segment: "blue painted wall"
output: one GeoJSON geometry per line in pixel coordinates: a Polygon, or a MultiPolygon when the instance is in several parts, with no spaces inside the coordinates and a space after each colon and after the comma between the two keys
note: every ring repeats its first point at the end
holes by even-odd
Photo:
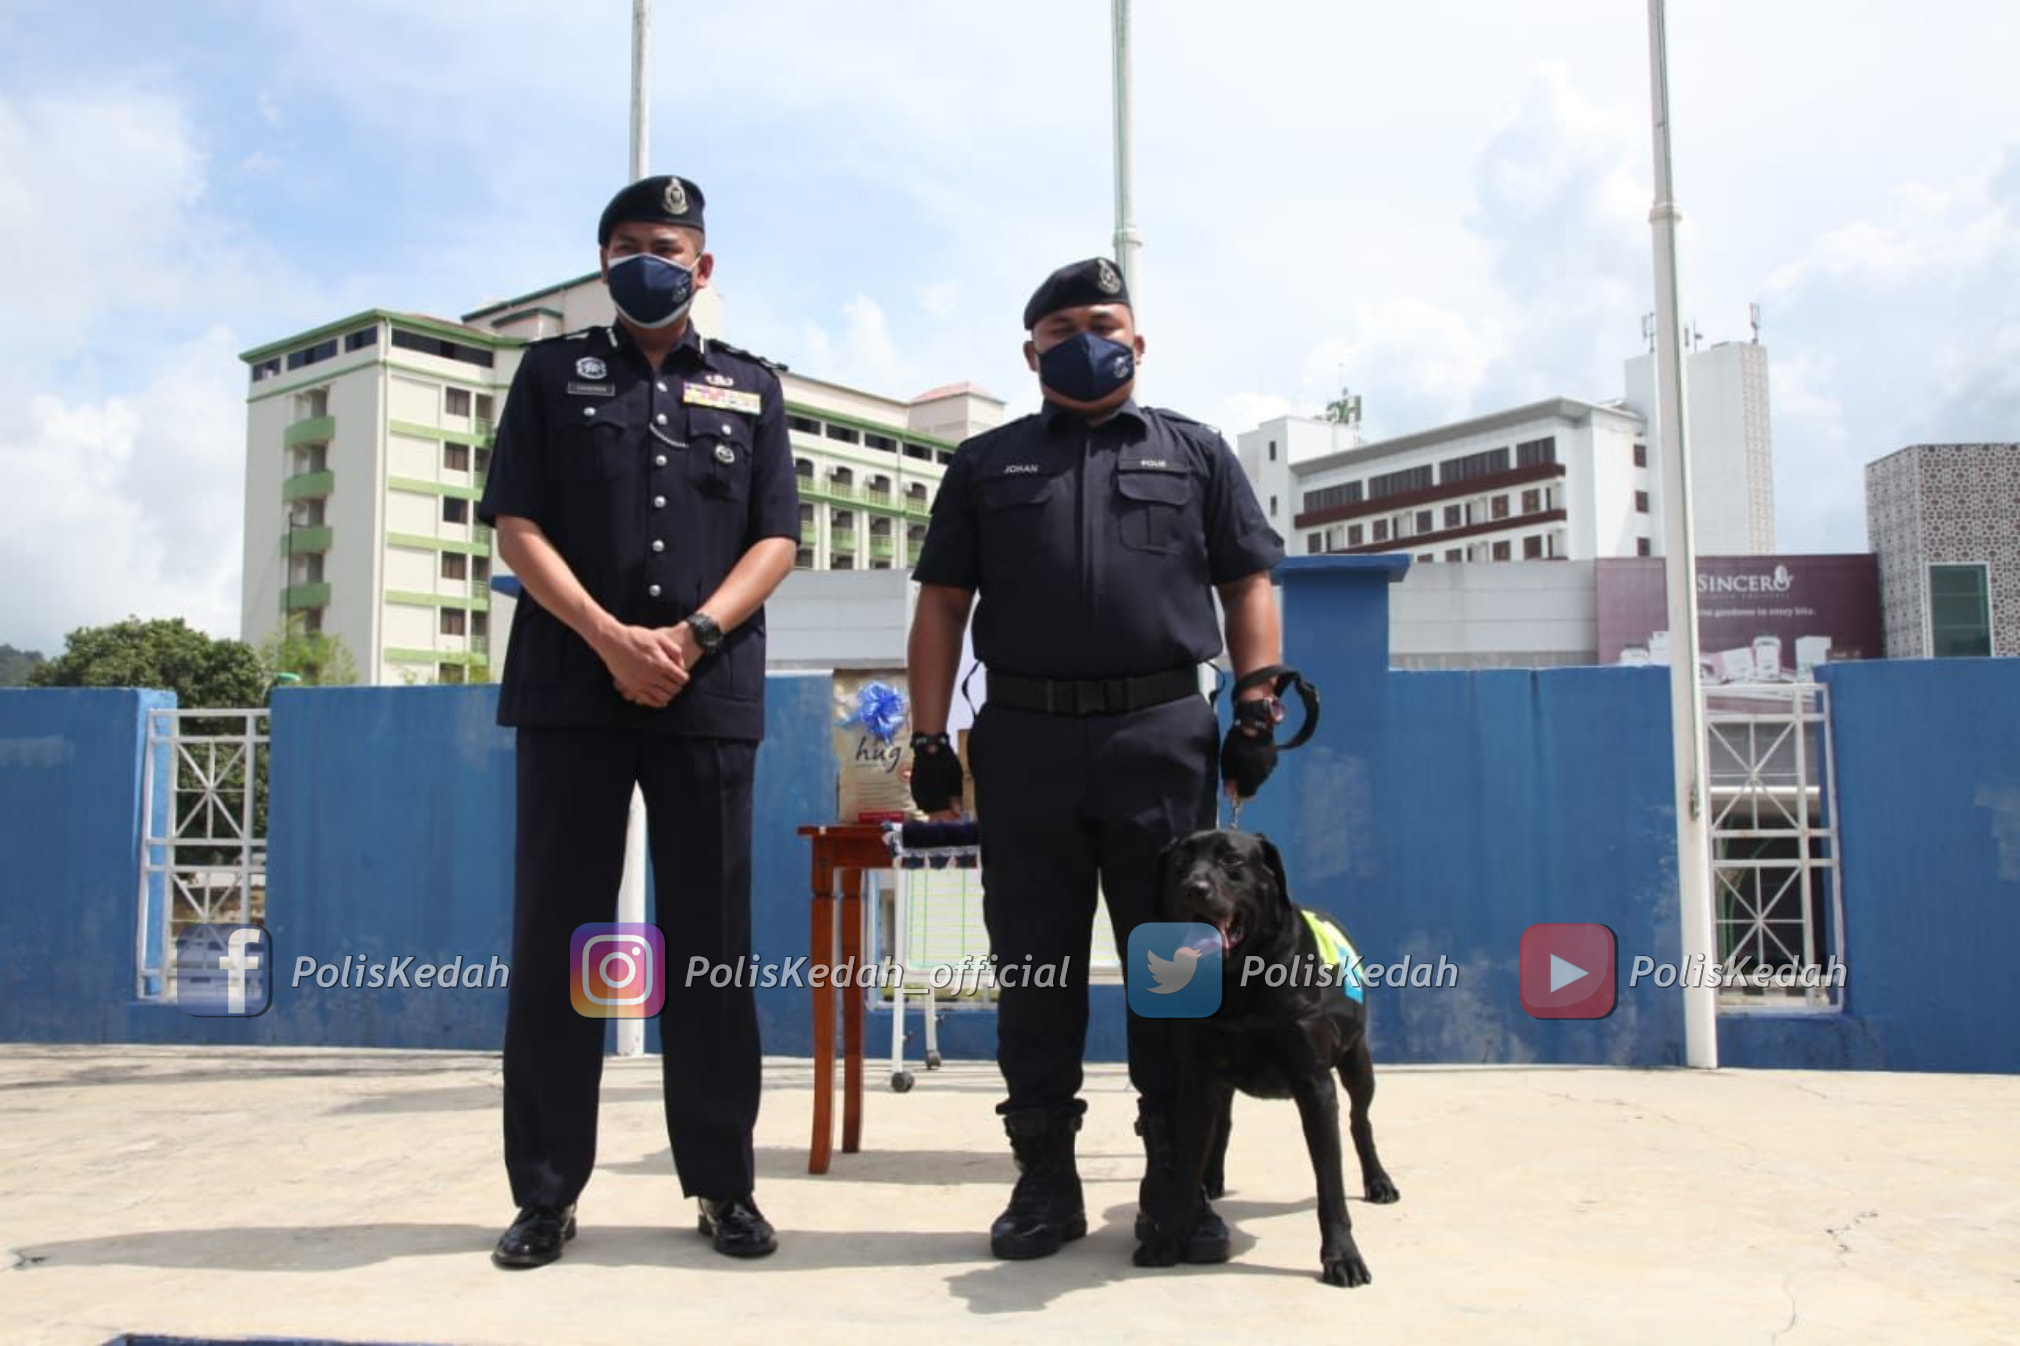
{"type": "Polygon", "coordinates": [[[1848,974],[1846,1015],[1828,1018],[1721,1019],[1721,1058],[1724,1064],[1992,1072],[2020,1072],[2020,979],[2014,972],[2015,949],[2020,949],[2020,658],[1857,662],[1829,665],[1820,674],[1830,689],[1836,750],[1848,974]]]}
{"type": "MultiPolygon", "coordinates": [[[[1682,1056],[1677,993],[1622,985],[1616,1013],[1596,1023],[1531,1021],[1518,1006],[1516,949],[1533,921],[1600,921],[1615,930],[1623,969],[1640,953],[1667,961],[1677,954],[1666,678],[1659,668],[1395,674],[1387,668],[1386,602],[1397,561],[1315,557],[1283,568],[1289,658],[1324,689],[1324,728],[1311,746],[1291,754],[1242,822],[1280,841],[1297,899],[1341,916],[1371,962],[1450,960],[1457,985],[1383,988],[1370,994],[1378,1054],[1383,1061],[1673,1064],[1682,1056]]],[[[1731,1065],[2020,1071],[2020,983],[2003,968],[2020,932],[2020,659],[1858,663],[1831,667],[1850,983],[1844,1016],[1723,1017],[1721,1055],[1731,1065]]],[[[145,709],[172,703],[164,692],[0,691],[0,1040],[312,1044],[495,1049],[502,1039],[502,990],[279,988],[273,1010],[255,1020],[200,1020],[132,996],[145,709]]],[[[298,956],[488,960],[509,951],[513,737],[494,725],[495,687],[288,690],[275,696],[269,922],[284,975],[298,956]]],[[[754,885],[754,951],[770,963],[808,953],[807,844],[793,829],[830,811],[835,793],[828,678],[770,678],[766,740],[759,757],[754,885]]],[[[811,1051],[809,992],[777,988],[758,995],[767,1050],[800,1056],[811,1051]]],[[[994,1056],[993,1014],[945,1011],[940,1046],[949,1058],[994,1056]]],[[[1121,1059],[1125,1016],[1119,988],[1094,993],[1089,1059],[1121,1059]]],[[[872,1057],[888,1053],[889,1016],[870,1016],[872,1057]]],[[[916,1067],[921,1021],[907,1015],[916,1067]]]]}

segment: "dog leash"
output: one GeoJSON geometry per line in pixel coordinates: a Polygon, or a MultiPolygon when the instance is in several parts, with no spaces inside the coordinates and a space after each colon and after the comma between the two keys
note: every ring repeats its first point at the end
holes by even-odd
{"type": "MultiPolygon", "coordinates": [[[[1305,745],[1315,733],[1320,717],[1320,699],[1318,690],[1295,669],[1278,663],[1256,669],[1235,682],[1231,698],[1238,698],[1243,691],[1265,684],[1270,686],[1272,699],[1278,702],[1276,721],[1282,720],[1281,696],[1287,688],[1295,688],[1304,712],[1299,728],[1290,740],[1278,746],[1278,752],[1289,751],[1305,745]]],[[[1246,801],[1238,794],[1231,804],[1232,829],[1239,831],[1241,813],[1246,801]]]]}

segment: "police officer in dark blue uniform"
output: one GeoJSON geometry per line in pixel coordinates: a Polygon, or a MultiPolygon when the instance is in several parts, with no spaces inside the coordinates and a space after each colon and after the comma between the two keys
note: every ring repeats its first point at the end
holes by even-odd
{"type": "MultiPolygon", "coordinates": [[[[1216,715],[1199,691],[1199,665],[1222,652],[1212,596],[1224,607],[1226,648],[1238,677],[1278,663],[1282,638],[1268,573],[1284,553],[1236,459],[1216,432],[1173,412],[1139,406],[1131,394],[1143,350],[1121,273],[1105,258],[1065,266],[1040,285],[1024,312],[1026,360],[1041,380],[1043,410],[966,441],[947,468],[914,577],[921,586],[908,657],[916,720],[914,800],[933,816],[955,817],[964,776],[944,730],[971,602],[975,656],[987,667],[987,697],[968,739],[982,838],[986,922],[998,967],[1068,963],[1071,976],[1055,988],[1005,981],[998,1003],[998,1058],[1009,1097],[999,1106],[1021,1176],[990,1237],[997,1257],[1044,1257],[1087,1229],[1073,1145],[1085,1104],[1078,1098],[1088,1011],[1084,978],[1099,884],[1121,949],[1134,925],[1153,918],[1159,854],[1170,839],[1212,825],[1216,812],[1216,715]]],[[[1130,1016],[1129,1066],[1150,1173],[1172,1165],[1174,1064],[1164,1021],[1130,1016]]],[[[1218,762],[1229,794],[1251,796],[1274,765],[1273,727],[1282,714],[1267,682],[1243,693],[1218,762]]],[[[1186,1246],[1189,1261],[1225,1260],[1229,1233],[1212,1210],[1186,1246]]]]}
{"type": "MultiPolygon", "coordinates": [[[[754,1203],[752,1132],[760,1098],[760,1045],[752,990],[678,975],[693,956],[737,964],[749,959],[753,761],[763,728],[764,601],[793,565],[799,532],[797,492],[779,381],[767,362],[695,332],[687,313],[712,276],[699,187],[679,177],[637,181],[612,199],[597,227],[603,275],[619,316],[615,324],[530,344],[510,389],[478,517],[497,526],[500,553],[523,583],[505,667],[498,719],[517,728],[517,826],[513,958],[504,1058],[505,1159],[518,1215],[492,1255],[501,1267],[532,1267],[554,1260],[575,1231],[574,1205],[592,1170],[606,1020],[578,1015],[571,1003],[571,937],[579,925],[614,921],[633,784],[645,797],[664,964],[650,970],[663,987],[663,1089],[675,1165],[684,1193],[701,1199],[700,1231],[724,1254],[756,1257],[776,1248],[775,1234],[754,1203]]],[[[647,955],[634,946],[612,968],[586,959],[582,979],[640,971],[647,955]]]]}

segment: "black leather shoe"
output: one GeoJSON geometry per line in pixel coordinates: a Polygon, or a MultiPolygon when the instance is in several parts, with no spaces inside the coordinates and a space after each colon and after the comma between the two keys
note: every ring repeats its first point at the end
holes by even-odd
{"type": "Polygon", "coordinates": [[[500,1238],[492,1254],[494,1264],[505,1269],[526,1269],[544,1265],[561,1258],[564,1242],[575,1237],[577,1230],[574,1204],[563,1207],[533,1206],[522,1208],[514,1222],[500,1238]]]}
{"type": "Polygon", "coordinates": [[[991,1252],[1001,1260],[1028,1260],[1055,1255],[1065,1243],[1084,1237],[1087,1231],[1082,1190],[1074,1156],[1075,1136],[1082,1123],[1079,1114],[1065,1110],[1029,1109],[1005,1114],[1004,1120],[1019,1174],[1008,1206],[990,1228],[991,1252]]]}
{"type": "MultiPolygon", "coordinates": [[[[1157,1224],[1148,1213],[1155,1189],[1154,1176],[1168,1176],[1176,1162],[1174,1137],[1168,1117],[1140,1103],[1137,1130],[1144,1140],[1146,1155],[1146,1173],[1140,1185],[1139,1208],[1133,1231],[1139,1245],[1152,1241],[1157,1224]]],[[[1208,1198],[1217,1194],[1218,1182],[1203,1183],[1196,1223],[1186,1236],[1178,1255],[1188,1264],[1209,1264],[1225,1262],[1231,1258],[1231,1231],[1223,1219],[1213,1209],[1208,1198]]]]}
{"type": "Polygon", "coordinates": [[[762,1257],[776,1251],[778,1244],[774,1228],[758,1210],[751,1195],[719,1201],[701,1198],[698,1232],[711,1239],[715,1250],[729,1256],[741,1258],[762,1257]]]}

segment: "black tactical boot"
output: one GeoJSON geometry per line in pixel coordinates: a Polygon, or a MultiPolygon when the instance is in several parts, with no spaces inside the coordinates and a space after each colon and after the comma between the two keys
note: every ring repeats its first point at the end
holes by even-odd
{"type": "Polygon", "coordinates": [[[1004,1114],[1004,1122],[1020,1174],[1007,1207],[992,1225],[990,1233],[992,1255],[1002,1259],[1023,1260],[1051,1256],[1065,1243],[1085,1236],[1087,1228],[1080,1179],[1075,1165],[1074,1136],[1082,1124],[1079,1114],[1069,1112],[1028,1109],[1004,1114]]]}
{"type": "MultiPolygon", "coordinates": [[[[1151,1110],[1139,1099],[1139,1115],[1135,1130],[1143,1138],[1146,1157],[1146,1171],[1139,1188],[1139,1209],[1134,1226],[1134,1234],[1140,1245],[1148,1240],[1155,1228],[1150,1212],[1154,1198],[1154,1179],[1169,1177],[1176,1162],[1175,1137],[1169,1116],[1151,1110]]],[[[1200,1217],[1184,1242],[1183,1257],[1187,1263],[1201,1264],[1225,1262],[1231,1257],[1230,1229],[1210,1205],[1207,1192],[1202,1189],[1199,1200],[1200,1217]]]]}

